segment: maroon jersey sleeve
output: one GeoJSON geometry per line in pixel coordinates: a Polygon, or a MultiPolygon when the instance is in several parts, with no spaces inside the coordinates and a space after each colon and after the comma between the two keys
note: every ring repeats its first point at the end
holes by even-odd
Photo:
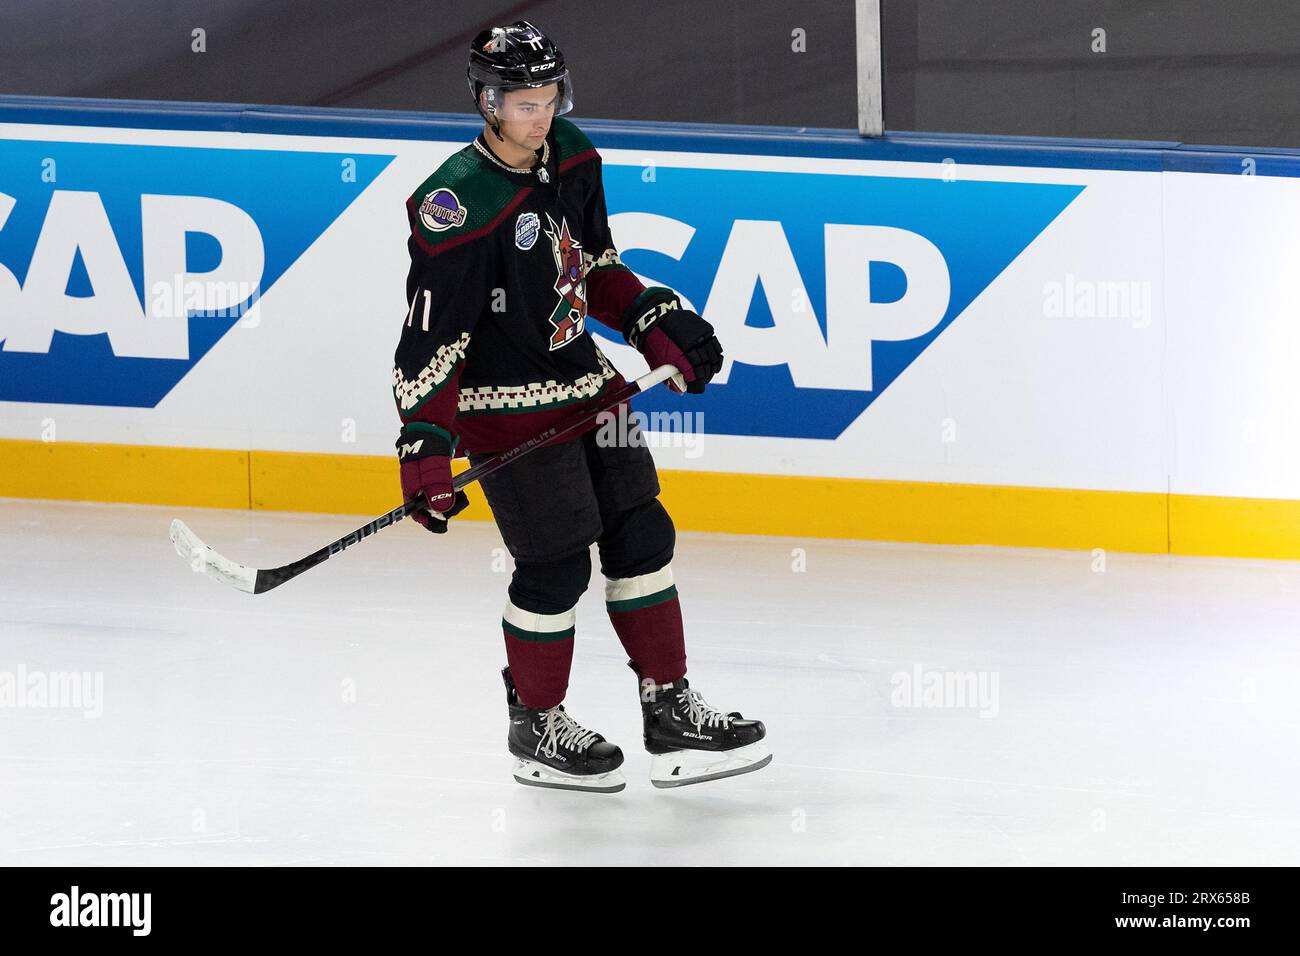
{"type": "Polygon", "coordinates": [[[609,228],[603,184],[602,163],[598,154],[593,161],[594,185],[584,210],[583,240],[589,259],[586,280],[588,314],[607,326],[621,333],[623,329],[623,316],[633,301],[645,288],[641,282],[621,261],[609,228]]]}

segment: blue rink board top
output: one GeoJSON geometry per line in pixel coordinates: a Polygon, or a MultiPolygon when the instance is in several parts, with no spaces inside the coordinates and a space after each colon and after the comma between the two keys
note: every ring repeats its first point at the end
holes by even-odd
{"type": "MultiPolygon", "coordinates": [[[[1143,141],[903,132],[888,132],[880,138],[864,138],[852,129],[811,128],[584,119],[576,120],[598,147],[613,148],[942,163],[946,159],[969,164],[1148,171],[1173,171],[1240,175],[1249,167],[1255,175],[1300,177],[1300,149],[1201,146],[1169,141],[1143,141]]],[[[32,124],[213,131],[416,140],[445,139],[469,141],[482,126],[475,115],[399,111],[0,95],[0,122],[32,124]]]]}

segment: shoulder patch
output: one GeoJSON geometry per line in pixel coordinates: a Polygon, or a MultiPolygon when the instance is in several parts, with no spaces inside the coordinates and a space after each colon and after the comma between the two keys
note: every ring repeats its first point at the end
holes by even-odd
{"type": "Polygon", "coordinates": [[[462,206],[455,192],[445,187],[439,187],[426,194],[419,207],[420,220],[428,230],[437,232],[464,225],[469,210],[462,206]]]}
{"type": "Polygon", "coordinates": [[[427,252],[449,240],[477,233],[494,220],[506,209],[521,191],[521,186],[487,168],[475,149],[468,147],[452,155],[410,195],[406,203],[411,230],[416,240],[427,252]]]}

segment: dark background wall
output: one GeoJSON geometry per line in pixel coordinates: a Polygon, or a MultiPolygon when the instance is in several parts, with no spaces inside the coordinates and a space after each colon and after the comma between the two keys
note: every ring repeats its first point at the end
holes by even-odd
{"type": "Polygon", "coordinates": [[[983,3],[950,0],[883,0],[886,127],[891,129],[1179,140],[1207,144],[1300,147],[1300,1],[1284,0],[1005,0],[983,3]],[[1105,30],[1106,52],[1093,52],[1093,29],[1105,30]]]}
{"type": "Polygon", "coordinates": [[[577,97],[575,115],[593,117],[856,127],[854,13],[852,0],[714,0],[600,3],[589,0],[383,0],[121,0],[0,0],[0,93],[318,105],[466,112],[473,108],[464,77],[468,45],[478,30],[523,18],[531,20],[558,42],[571,63],[577,97]],[[206,29],[207,53],[191,53],[191,30],[206,29]],[[807,52],[794,52],[792,31],[803,29],[807,52]]]}
{"type": "MultiPolygon", "coordinates": [[[[575,116],[851,128],[856,126],[854,0],[610,0],[385,0],[0,0],[0,93],[313,105],[464,112],[471,108],[464,83],[465,52],[470,38],[482,27],[528,17],[555,37],[571,60],[577,95],[575,116]],[[207,52],[191,52],[191,30],[205,29],[207,52]]],[[[884,0],[886,125],[888,129],[1165,139],[1249,146],[1300,146],[1300,0],[884,0]],[[1106,31],[1106,52],[1091,50],[1098,27],[1106,31]]]]}

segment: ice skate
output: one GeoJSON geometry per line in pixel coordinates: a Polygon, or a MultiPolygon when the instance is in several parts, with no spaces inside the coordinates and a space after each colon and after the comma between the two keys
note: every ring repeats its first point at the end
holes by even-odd
{"type": "Polygon", "coordinates": [[[765,741],[765,727],[761,721],[745,719],[739,712],[723,713],[709,706],[698,691],[691,688],[685,677],[673,683],[658,685],[648,681],[641,682],[645,748],[651,755],[651,783],[658,788],[680,787],[756,771],[770,763],[772,758],[765,741]]]}
{"type": "Polygon", "coordinates": [[[518,783],[537,787],[610,793],[621,791],[627,786],[621,767],[623,756],[621,750],[598,734],[581,727],[560,705],[544,710],[531,709],[520,703],[509,668],[501,671],[506,685],[510,724],[508,747],[516,759],[513,774],[518,783]]]}

